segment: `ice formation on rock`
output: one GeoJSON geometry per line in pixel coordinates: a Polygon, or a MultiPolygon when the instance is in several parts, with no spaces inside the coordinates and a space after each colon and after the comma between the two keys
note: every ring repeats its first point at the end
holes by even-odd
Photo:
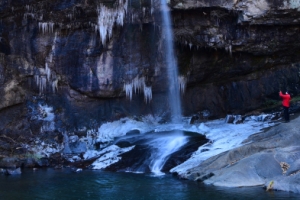
{"type": "Polygon", "coordinates": [[[179,87],[182,94],[184,94],[186,87],[186,81],[187,83],[186,77],[182,76],[179,76],[178,79],[179,87]]]}
{"type": "Polygon", "coordinates": [[[115,25],[123,26],[125,15],[127,11],[127,1],[119,0],[118,5],[114,8],[109,8],[102,4],[101,3],[97,10],[98,12],[98,28],[102,44],[105,45],[107,40],[111,38],[114,25],[117,24],[115,25]]]}
{"type": "Polygon", "coordinates": [[[123,87],[124,92],[125,90],[126,96],[126,97],[132,100],[132,95],[134,90],[135,93],[143,91],[144,95],[145,102],[149,104],[152,99],[152,87],[150,86],[146,86],[145,81],[145,77],[140,77],[140,79],[137,75],[130,83],[125,83],[123,87]]]}
{"type": "Polygon", "coordinates": [[[146,103],[150,103],[150,102],[152,99],[152,87],[150,86],[151,87],[144,86],[144,98],[146,103]]]}
{"type": "Polygon", "coordinates": [[[132,92],[133,84],[131,83],[126,83],[128,84],[124,84],[123,89],[125,91],[126,95],[126,97],[130,99],[131,101],[132,99],[132,92]]]}
{"type": "Polygon", "coordinates": [[[42,34],[47,33],[53,33],[54,29],[54,25],[56,25],[52,22],[39,22],[39,30],[40,30],[44,33],[42,34]]]}
{"type": "Polygon", "coordinates": [[[39,68],[37,72],[38,73],[34,75],[35,79],[35,82],[38,87],[40,96],[42,93],[43,95],[46,90],[48,85],[51,87],[53,93],[55,93],[58,89],[58,80],[56,76],[51,70],[49,67],[47,61],[45,64],[45,68],[39,68]]]}

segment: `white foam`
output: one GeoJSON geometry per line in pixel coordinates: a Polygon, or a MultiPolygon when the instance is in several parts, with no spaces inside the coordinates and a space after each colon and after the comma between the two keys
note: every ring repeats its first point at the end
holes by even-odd
{"type": "Polygon", "coordinates": [[[175,135],[160,137],[150,141],[147,145],[150,145],[154,151],[152,153],[151,151],[150,164],[150,171],[156,175],[164,175],[163,171],[162,173],[161,171],[168,158],[171,154],[175,152],[188,142],[188,138],[182,134],[179,135],[175,137],[173,136],[175,135]]]}

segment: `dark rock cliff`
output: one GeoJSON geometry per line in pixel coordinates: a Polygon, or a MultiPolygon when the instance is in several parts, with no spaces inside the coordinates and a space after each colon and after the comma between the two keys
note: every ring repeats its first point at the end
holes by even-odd
{"type": "MultiPolygon", "coordinates": [[[[160,2],[153,0],[136,1],[132,0],[127,1],[77,0],[66,1],[58,0],[1,0],[0,5],[0,110],[1,119],[0,132],[4,135],[11,135],[11,139],[20,139],[19,135],[25,132],[28,136],[24,141],[40,133],[59,134],[66,131],[84,135],[84,130],[97,128],[102,122],[118,119],[125,116],[135,116],[148,114],[165,115],[168,107],[166,73],[162,29],[159,8],[160,2]]],[[[178,62],[180,85],[183,91],[181,96],[184,115],[188,116],[208,110],[212,118],[221,117],[228,113],[236,113],[241,114],[265,106],[270,101],[279,101],[278,91],[287,89],[295,95],[299,93],[300,43],[299,29],[300,19],[299,3],[291,0],[261,1],[233,0],[211,0],[185,1],[178,0],[170,2],[174,34],[175,50],[178,62]]],[[[14,143],[5,137],[2,142],[6,144],[14,143]]]]}

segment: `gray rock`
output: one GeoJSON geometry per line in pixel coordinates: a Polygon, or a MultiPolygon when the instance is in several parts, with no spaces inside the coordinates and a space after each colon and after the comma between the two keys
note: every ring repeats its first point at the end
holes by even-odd
{"type": "Polygon", "coordinates": [[[202,181],[207,184],[230,187],[252,186],[263,185],[268,186],[270,181],[274,181],[273,189],[295,192],[299,192],[300,184],[299,177],[300,167],[299,162],[300,164],[300,116],[289,123],[284,123],[274,127],[265,132],[254,135],[248,138],[248,144],[223,153],[215,156],[205,161],[198,166],[181,175],[182,178],[189,178],[187,179],[202,181]]]}

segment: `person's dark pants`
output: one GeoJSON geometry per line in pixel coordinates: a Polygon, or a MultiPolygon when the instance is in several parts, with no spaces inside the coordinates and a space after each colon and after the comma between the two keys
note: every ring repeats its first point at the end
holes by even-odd
{"type": "Polygon", "coordinates": [[[284,118],[286,122],[289,122],[290,118],[289,120],[289,107],[287,107],[283,106],[284,110],[284,118]]]}

